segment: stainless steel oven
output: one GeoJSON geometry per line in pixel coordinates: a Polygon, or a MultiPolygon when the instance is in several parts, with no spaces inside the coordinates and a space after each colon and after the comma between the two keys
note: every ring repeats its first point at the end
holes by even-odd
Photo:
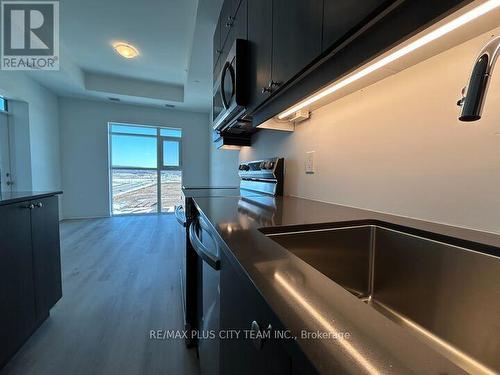
{"type": "MultiPolygon", "coordinates": [[[[220,248],[223,244],[215,228],[198,211],[195,200],[199,198],[225,198],[236,197],[240,198],[239,209],[247,213],[252,212],[261,220],[272,221],[276,211],[274,197],[283,194],[284,166],[284,158],[272,158],[261,160],[242,162],[238,168],[238,174],[240,178],[240,186],[226,187],[183,187],[184,205],[176,207],[175,216],[182,226],[186,240],[186,245],[180,269],[185,323],[185,328],[192,339],[185,341],[188,346],[197,346],[203,375],[217,374],[219,370],[219,353],[220,343],[217,337],[213,338],[205,336],[211,332],[218,332],[219,326],[219,286],[220,248]]],[[[221,171],[221,173],[229,173],[233,171],[221,171]]]]}
{"type": "Polygon", "coordinates": [[[248,104],[249,95],[248,74],[248,44],[247,40],[237,39],[229,52],[220,74],[215,83],[213,94],[213,127],[218,133],[223,132],[235,125],[239,127],[243,124],[251,123],[246,117],[246,108],[248,104]]]}

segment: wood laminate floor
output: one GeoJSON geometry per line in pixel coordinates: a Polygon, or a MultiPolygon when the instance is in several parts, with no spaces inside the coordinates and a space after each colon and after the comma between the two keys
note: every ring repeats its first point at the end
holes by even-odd
{"type": "Polygon", "coordinates": [[[148,216],[130,216],[101,219],[65,221],[61,223],[61,248],[63,283],[63,297],[51,311],[51,317],[45,322],[1,372],[2,375],[52,375],[65,374],[106,375],[199,374],[195,349],[186,349],[182,340],[150,340],[150,330],[171,329],[183,329],[179,271],[184,240],[181,229],[172,215],[153,215],[148,216]]]}

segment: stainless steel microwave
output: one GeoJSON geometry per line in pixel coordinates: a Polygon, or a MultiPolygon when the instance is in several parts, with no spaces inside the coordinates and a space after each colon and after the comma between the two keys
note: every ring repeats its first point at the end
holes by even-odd
{"type": "Polygon", "coordinates": [[[249,98],[248,50],[248,43],[246,40],[236,39],[229,52],[227,58],[219,75],[216,81],[213,92],[213,127],[218,133],[223,132],[235,125],[244,121],[249,98]]]}

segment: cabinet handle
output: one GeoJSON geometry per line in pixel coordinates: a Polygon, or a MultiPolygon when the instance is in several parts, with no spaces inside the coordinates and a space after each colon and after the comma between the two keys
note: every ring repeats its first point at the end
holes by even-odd
{"type": "Polygon", "coordinates": [[[225,26],[228,28],[232,27],[234,24],[234,22],[235,18],[231,16],[228,17],[228,22],[226,22],[225,26]]]}
{"type": "Polygon", "coordinates": [[[255,338],[253,339],[253,343],[254,347],[258,350],[261,350],[263,346],[265,340],[263,334],[265,332],[269,332],[273,329],[270,323],[267,328],[263,332],[260,328],[260,327],[256,320],[252,321],[250,330],[255,338]]]}
{"type": "Polygon", "coordinates": [[[43,207],[43,203],[41,202],[39,202],[34,205],[38,208],[42,208],[43,207]]]}
{"type": "Polygon", "coordinates": [[[282,84],[279,82],[275,82],[277,81],[270,80],[267,87],[263,87],[262,90],[262,94],[268,93],[272,93],[274,90],[274,88],[276,88],[280,86],[282,84]]]}
{"type": "Polygon", "coordinates": [[[279,82],[275,82],[277,81],[270,80],[268,84],[268,86],[271,90],[274,87],[278,87],[282,84],[279,82]]]}

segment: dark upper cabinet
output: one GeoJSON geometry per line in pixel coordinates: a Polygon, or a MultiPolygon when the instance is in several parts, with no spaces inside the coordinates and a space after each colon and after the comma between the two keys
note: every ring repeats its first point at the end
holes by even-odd
{"type": "Polygon", "coordinates": [[[395,1],[393,0],[324,0],[323,35],[322,51],[340,43],[357,31],[385,8],[395,1]]]}
{"type": "Polygon", "coordinates": [[[272,54],[272,79],[275,83],[274,89],[287,82],[315,59],[321,52],[323,8],[323,0],[273,0],[273,24],[272,37],[273,41],[272,54]]]}
{"type": "Polygon", "coordinates": [[[31,334],[36,324],[35,301],[35,294],[33,274],[30,215],[29,202],[0,206],[0,338],[0,369],[24,342],[25,338],[31,334]]]}
{"type": "MultiPolygon", "coordinates": [[[[401,1],[351,0],[325,0],[324,19],[325,24],[323,42],[324,52],[314,57],[314,67],[287,84],[279,95],[274,95],[273,100],[269,100],[259,106],[257,110],[252,112],[252,125],[257,126],[298,102],[327,84],[367,62],[382,52],[406,40],[420,30],[431,25],[445,16],[471,2],[473,0],[448,0],[432,1],[410,0],[401,1]],[[330,50],[326,47],[337,44],[342,40],[348,40],[341,48],[330,50]],[[357,31],[355,39],[348,37],[357,31]],[[347,8],[341,8],[342,3],[347,8]]],[[[274,66],[276,53],[273,53],[273,80],[277,80],[274,66]]],[[[304,47],[299,38],[293,48],[299,49],[304,47]]],[[[289,23],[290,30],[294,30],[293,23],[289,23]]],[[[279,20],[279,15],[274,14],[274,19],[279,20]]],[[[293,0],[286,4],[294,3],[298,0],[293,0]]],[[[275,6],[274,10],[280,9],[275,6]]],[[[273,49],[277,48],[274,44],[273,49]]]]}
{"type": "Polygon", "coordinates": [[[222,7],[219,19],[221,30],[221,34],[222,38],[221,41],[222,45],[224,45],[229,34],[232,26],[234,23],[234,19],[237,12],[240,0],[225,0],[222,7]]]}
{"type": "Polygon", "coordinates": [[[271,80],[272,46],[272,29],[273,17],[272,0],[250,0],[248,4],[248,37],[250,52],[249,50],[250,59],[249,63],[250,109],[254,109],[257,107],[269,97],[269,92],[263,89],[268,88],[268,84],[271,80]]]}
{"type": "Polygon", "coordinates": [[[221,36],[220,19],[216,27],[213,38],[213,63],[214,81],[217,77],[217,73],[220,69],[220,56],[222,52],[221,36]]]}
{"type": "Polygon", "coordinates": [[[214,47],[219,44],[220,56],[214,50],[214,59],[217,63],[214,72],[214,80],[218,77],[226,56],[236,38],[247,38],[249,42],[249,99],[248,112],[252,117],[253,126],[257,126],[353,69],[361,65],[380,53],[412,36],[417,31],[432,24],[447,14],[473,1],[471,0],[448,0],[432,1],[410,0],[281,0],[225,0],[220,15],[214,41],[214,47]]]}
{"type": "Polygon", "coordinates": [[[39,321],[43,321],[49,314],[49,310],[62,297],[59,226],[57,197],[53,196],[31,202],[35,205],[35,209],[31,210],[31,218],[34,274],[37,317],[39,321]]]}
{"type": "Polygon", "coordinates": [[[232,47],[236,39],[247,39],[247,0],[242,0],[239,7],[237,11],[234,15],[230,23],[225,26],[228,30],[228,33],[222,49],[221,60],[219,71],[222,70],[227,58],[228,54],[232,47]]]}
{"type": "Polygon", "coordinates": [[[238,338],[234,338],[221,340],[220,352],[220,374],[225,375],[231,375],[235,374],[244,375],[264,374],[283,375],[291,373],[292,361],[281,340],[272,338],[260,340],[254,340],[244,337],[243,332],[248,332],[267,331],[269,326],[273,336],[275,331],[283,329],[275,316],[239,265],[235,264],[226,254],[222,253],[220,277],[220,330],[240,330],[241,334],[238,338]]]}
{"type": "Polygon", "coordinates": [[[236,39],[247,39],[247,0],[237,1],[230,0],[225,2],[214,34],[214,50],[213,54],[214,64],[214,72],[213,76],[214,82],[218,79],[221,71],[225,63],[228,54],[236,39]],[[226,3],[230,4],[231,6],[226,5],[226,3]]]}

